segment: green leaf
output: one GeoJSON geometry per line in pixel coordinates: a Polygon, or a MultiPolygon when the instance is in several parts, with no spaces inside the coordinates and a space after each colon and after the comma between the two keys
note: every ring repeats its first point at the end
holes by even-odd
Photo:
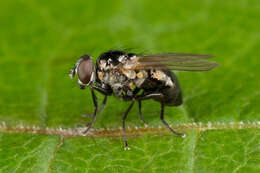
{"type": "MultiPolygon", "coordinates": [[[[15,1],[0,1],[0,123],[0,173],[15,172],[138,172],[260,172],[260,165],[260,91],[259,46],[260,42],[259,21],[260,2],[255,0],[223,1],[205,0],[198,2],[188,2],[179,0],[143,1],[78,1],[15,1]],[[81,115],[93,112],[93,104],[89,90],[79,90],[76,79],[71,81],[67,74],[81,54],[90,54],[96,59],[100,53],[110,49],[123,49],[132,47],[134,52],[141,52],[145,50],[150,53],[163,52],[205,53],[216,55],[215,59],[221,66],[209,72],[176,72],[183,91],[184,104],[179,107],[167,107],[165,111],[166,120],[175,130],[186,133],[186,138],[174,136],[162,124],[159,117],[160,105],[153,101],[145,101],[143,105],[143,114],[150,127],[146,127],[139,121],[137,104],[129,113],[126,124],[129,144],[132,150],[124,151],[121,130],[122,116],[129,104],[114,97],[109,97],[108,103],[102,112],[98,114],[94,127],[86,137],[80,131],[91,119],[81,115]]],[[[99,105],[103,96],[98,93],[99,105]]]]}

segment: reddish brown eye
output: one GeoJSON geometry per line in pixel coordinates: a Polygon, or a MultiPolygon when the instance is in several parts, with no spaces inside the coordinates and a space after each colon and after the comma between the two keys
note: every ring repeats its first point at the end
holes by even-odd
{"type": "Polygon", "coordinates": [[[79,79],[81,83],[85,85],[89,84],[89,83],[91,79],[92,74],[94,71],[94,65],[93,60],[89,57],[91,56],[85,55],[84,55],[80,58],[82,59],[79,64],[77,68],[78,79],[79,79]]]}

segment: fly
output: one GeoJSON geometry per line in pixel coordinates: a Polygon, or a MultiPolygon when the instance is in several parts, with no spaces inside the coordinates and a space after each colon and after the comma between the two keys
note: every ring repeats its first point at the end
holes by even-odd
{"type": "Polygon", "coordinates": [[[110,50],[100,55],[97,60],[95,65],[90,55],[84,55],[76,62],[75,67],[71,69],[70,76],[72,79],[77,73],[78,79],[78,84],[81,89],[85,89],[86,85],[90,88],[95,109],[91,120],[84,133],[87,133],[92,126],[96,118],[97,112],[102,110],[107,100],[107,96],[111,96],[113,94],[122,100],[131,102],[124,114],[122,118],[122,126],[125,149],[129,149],[126,136],[125,123],[128,114],[135,102],[138,102],[139,108],[139,119],[145,124],[147,124],[143,118],[141,109],[143,100],[153,99],[161,104],[161,109],[160,118],[164,125],[175,135],[185,137],[184,133],[177,132],[170,127],[164,118],[164,112],[165,106],[178,106],[182,104],[182,94],[179,82],[172,70],[189,71],[207,71],[219,66],[216,62],[206,60],[214,56],[210,55],[189,54],[181,53],[172,53],[150,54],[142,54],[128,53],[124,51],[116,50],[110,50]],[[98,110],[97,98],[95,94],[95,90],[104,95],[104,100],[98,110]]]}

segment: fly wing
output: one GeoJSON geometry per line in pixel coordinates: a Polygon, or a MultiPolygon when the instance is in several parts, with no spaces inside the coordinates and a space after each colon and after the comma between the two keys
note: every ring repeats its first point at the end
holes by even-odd
{"type": "Polygon", "coordinates": [[[137,55],[138,59],[137,63],[136,61],[135,69],[167,69],[171,70],[190,71],[207,71],[212,69],[218,66],[219,65],[215,62],[209,61],[206,59],[211,58],[215,56],[209,55],[195,54],[175,53],[165,53],[163,54],[157,54],[141,55],[137,55]]]}

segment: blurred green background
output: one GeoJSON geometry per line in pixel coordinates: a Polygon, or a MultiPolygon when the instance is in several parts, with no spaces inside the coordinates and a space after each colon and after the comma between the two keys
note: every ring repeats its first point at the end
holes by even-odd
{"type": "MultiPolygon", "coordinates": [[[[143,51],[151,53],[162,52],[206,53],[216,55],[215,61],[219,62],[221,66],[209,72],[192,73],[188,72],[177,72],[183,91],[184,105],[178,108],[170,107],[166,108],[166,118],[170,125],[175,125],[196,122],[228,123],[233,122],[257,123],[260,119],[260,101],[259,60],[260,52],[259,48],[260,40],[260,2],[256,0],[241,0],[235,1],[213,0],[192,1],[170,0],[153,1],[145,0],[121,1],[117,0],[109,1],[54,1],[12,0],[14,1],[0,1],[0,121],[11,127],[21,123],[25,125],[45,127],[60,127],[71,128],[84,126],[90,119],[80,115],[93,112],[93,106],[89,90],[79,90],[76,80],[70,80],[67,74],[81,54],[91,54],[95,59],[101,53],[110,49],[132,48],[138,52],[143,51]]],[[[129,153],[122,152],[122,140],[117,138],[97,138],[95,142],[88,137],[79,137],[62,140],[57,136],[0,133],[0,172],[97,172],[101,171],[112,172],[186,172],[252,172],[260,171],[259,150],[260,138],[258,129],[235,129],[200,132],[200,128],[187,130],[188,137],[183,139],[170,135],[161,137],[145,134],[141,137],[128,139],[133,148],[129,153]]],[[[93,128],[119,128],[121,124],[121,117],[128,104],[111,96],[104,110],[98,116],[93,128]]],[[[143,113],[146,121],[153,127],[157,127],[162,124],[159,120],[160,104],[147,100],[144,104],[143,113]]],[[[127,124],[131,127],[144,125],[139,121],[137,106],[128,115],[127,124]]],[[[97,95],[100,100],[103,96],[97,95]]]]}

